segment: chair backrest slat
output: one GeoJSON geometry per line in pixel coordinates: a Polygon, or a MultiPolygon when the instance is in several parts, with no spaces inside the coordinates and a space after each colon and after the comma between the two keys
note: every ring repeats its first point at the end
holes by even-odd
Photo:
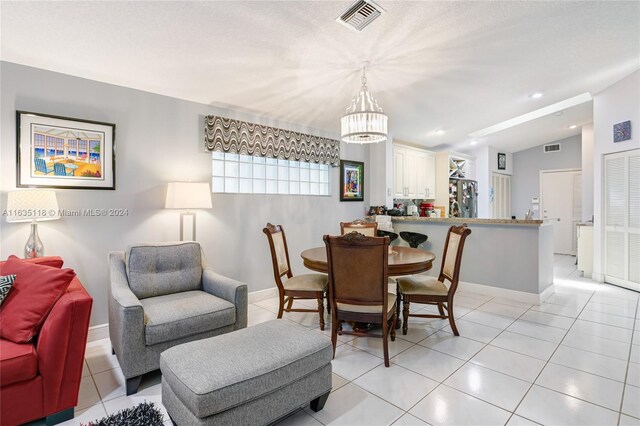
{"type": "Polygon", "coordinates": [[[263,230],[268,239],[272,260],[275,281],[279,288],[283,287],[281,278],[286,275],[290,279],[292,276],[289,259],[288,248],[285,233],[282,225],[273,225],[269,222],[263,230]]]}
{"type": "Polygon", "coordinates": [[[449,228],[445,245],[443,252],[443,256],[439,280],[442,281],[445,279],[449,280],[451,284],[449,291],[454,293],[458,283],[463,250],[466,238],[471,232],[471,230],[467,228],[466,224],[459,226],[453,226],[449,228]]]}
{"type": "Polygon", "coordinates": [[[364,235],[373,237],[377,236],[377,222],[366,222],[362,220],[355,220],[351,222],[340,222],[341,230],[341,234],[344,235],[354,231],[360,233],[364,235]]]}
{"type": "Polygon", "coordinates": [[[335,304],[340,303],[359,305],[381,305],[386,306],[388,291],[387,287],[388,273],[388,249],[389,241],[388,237],[369,237],[356,232],[352,232],[343,236],[324,236],[327,253],[329,280],[329,289],[332,308],[336,309],[335,304]]]}

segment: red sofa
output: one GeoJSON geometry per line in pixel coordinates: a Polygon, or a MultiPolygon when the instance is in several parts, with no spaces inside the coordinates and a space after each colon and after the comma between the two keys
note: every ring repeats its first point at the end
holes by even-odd
{"type": "Polygon", "coordinates": [[[46,417],[48,425],[73,418],[74,408],[77,404],[80,383],[81,379],[92,304],[93,300],[76,277],[50,311],[44,322],[36,339],[31,343],[19,344],[0,338],[0,425],[11,426],[46,417]]]}

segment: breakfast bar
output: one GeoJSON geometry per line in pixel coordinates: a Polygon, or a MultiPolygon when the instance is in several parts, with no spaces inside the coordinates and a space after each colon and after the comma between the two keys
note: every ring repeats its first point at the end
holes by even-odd
{"type": "MultiPolygon", "coordinates": [[[[466,223],[473,233],[467,240],[462,263],[460,288],[471,290],[499,297],[507,297],[529,303],[539,304],[552,292],[553,276],[553,223],[537,220],[483,219],[473,218],[435,218],[408,216],[392,217],[393,232],[398,233],[403,231],[418,232],[427,235],[429,239],[419,247],[434,253],[442,253],[447,231],[450,226],[466,223]]],[[[399,238],[394,241],[394,245],[404,246],[408,244],[399,238]]],[[[435,267],[428,274],[437,275],[440,267],[435,267]]],[[[374,221],[376,216],[369,216],[368,220],[374,221]]]]}

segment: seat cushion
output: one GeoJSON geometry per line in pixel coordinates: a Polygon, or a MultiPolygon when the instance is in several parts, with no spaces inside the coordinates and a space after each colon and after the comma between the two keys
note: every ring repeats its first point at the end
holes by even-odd
{"type": "Polygon", "coordinates": [[[333,352],[330,339],[326,336],[285,320],[273,320],[219,336],[178,345],[162,352],[160,360],[163,384],[168,385],[189,410],[197,417],[204,418],[248,402],[287,386],[308,375],[330,365],[333,352]]]}
{"type": "Polygon", "coordinates": [[[408,277],[403,277],[398,279],[398,285],[401,292],[408,295],[427,295],[446,296],[448,293],[448,289],[446,285],[433,277],[425,275],[415,275],[408,277]]]}
{"type": "Polygon", "coordinates": [[[135,296],[139,299],[201,289],[202,265],[202,257],[200,245],[194,242],[176,243],[161,243],[132,245],[128,248],[125,255],[125,263],[129,285],[135,296]]]}
{"type": "Polygon", "coordinates": [[[323,274],[306,274],[294,276],[283,283],[285,290],[308,291],[324,291],[327,289],[328,281],[328,276],[323,274]]]}
{"type": "Polygon", "coordinates": [[[144,310],[145,332],[145,345],[153,345],[217,329],[235,323],[236,317],[235,307],[232,303],[202,291],[186,291],[188,292],[177,293],[140,300],[144,310]]]}
{"type": "MultiPolygon", "coordinates": [[[[354,312],[359,313],[382,313],[382,305],[356,305],[341,303],[337,303],[337,306],[340,311],[354,312]]],[[[394,305],[396,301],[396,294],[388,293],[388,300],[387,304],[388,312],[392,312],[394,305]]]]}
{"type": "Polygon", "coordinates": [[[38,368],[38,361],[35,346],[29,343],[18,344],[5,339],[0,339],[0,386],[4,387],[11,384],[32,379],[37,376],[38,368]]]}

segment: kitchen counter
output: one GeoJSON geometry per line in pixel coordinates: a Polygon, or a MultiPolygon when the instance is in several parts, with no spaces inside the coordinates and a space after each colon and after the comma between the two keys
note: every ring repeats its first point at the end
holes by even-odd
{"type": "MultiPolygon", "coordinates": [[[[539,220],[535,219],[531,220],[517,219],[514,220],[510,219],[496,219],[474,218],[442,218],[430,217],[408,216],[390,216],[393,223],[394,222],[416,222],[439,223],[443,223],[460,224],[465,223],[469,224],[490,225],[515,225],[538,226],[544,224],[545,220],[539,220]]],[[[368,216],[367,220],[375,221],[375,216],[368,216]]]]}
{"type": "MultiPolygon", "coordinates": [[[[429,239],[420,247],[437,255],[434,265],[440,264],[448,229],[453,225],[466,223],[472,232],[466,240],[462,261],[460,281],[460,288],[495,296],[538,305],[553,292],[553,262],[554,222],[546,220],[527,220],[456,218],[435,218],[404,216],[390,216],[394,233],[405,231],[421,233],[427,235],[429,239]]],[[[397,238],[392,245],[408,245],[403,239],[397,238]]],[[[427,273],[436,277],[439,272],[439,267],[435,267],[427,273]]],[[[373,215],[367,220],[376,220],[373,215]]]]}

